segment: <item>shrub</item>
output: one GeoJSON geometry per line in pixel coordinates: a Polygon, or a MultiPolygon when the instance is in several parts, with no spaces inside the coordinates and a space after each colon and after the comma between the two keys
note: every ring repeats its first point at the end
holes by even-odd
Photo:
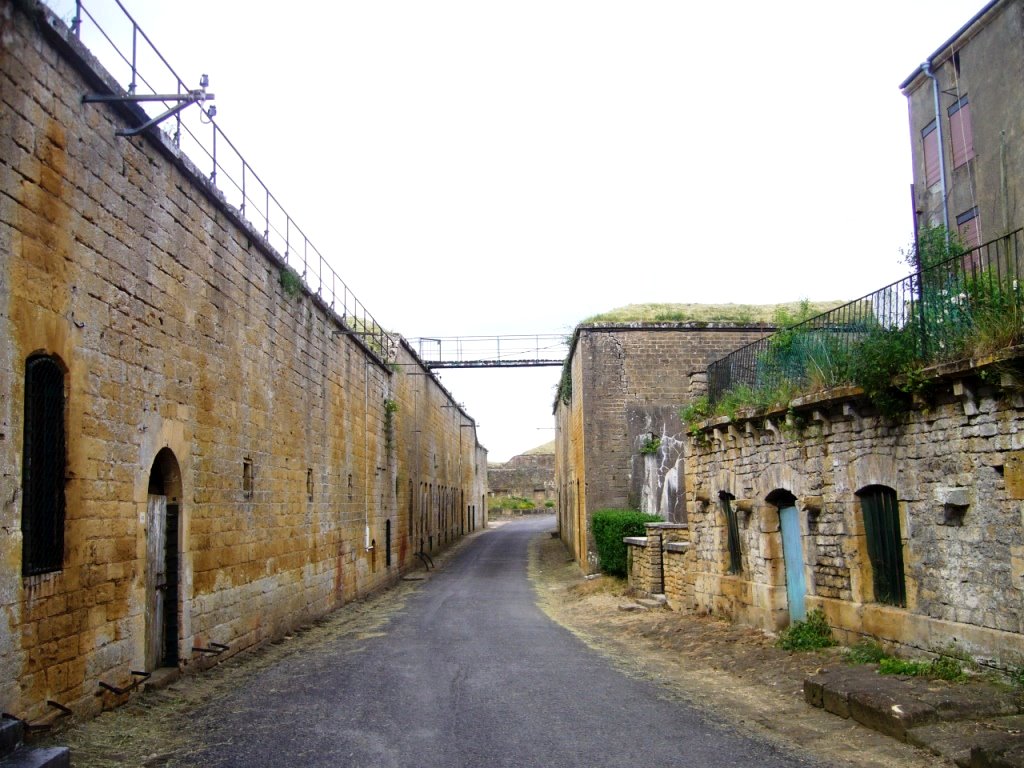
{"type": "Polygon", "coordinates": [[[646,514],[633,510],[607,509],[595,511],[592,521],[592,528],[598,552],[600,567],[606,573],[622,576],[626,575],[627,559],[627,548],[623,541],[624,537],[645,535],[644,523],[661,521],[661,518],[655,515],[646,514]]]}
{"type": "Polygon", "coordinates": [[[815,609],[808,614],[806,619],[795,621],[781,633],[776,643],[777,647],[787,650],[812,650],[836,645],[825,615],[821,609],[815,609]]]}
{"type": "Polygon", "coordinates": [[[545,508],[552,508],[555,506],[555,502],[552,500],[546,500],[544,503],[545,508]]]}

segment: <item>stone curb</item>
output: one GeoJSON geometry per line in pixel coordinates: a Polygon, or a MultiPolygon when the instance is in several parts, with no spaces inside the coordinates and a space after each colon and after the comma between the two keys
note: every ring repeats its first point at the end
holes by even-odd
{"type": "Polygon", "coordinates": [[[1024,703],[1018,693],[979,682],[957,683],[896,675],[886,676],[878,674],[877,665],[869,664],[821,670],[804,681],[804,697],[808,703],[841,717],[851,719],[884,734],[948,758],[963,768],[1024,768],[1024,703]]]}

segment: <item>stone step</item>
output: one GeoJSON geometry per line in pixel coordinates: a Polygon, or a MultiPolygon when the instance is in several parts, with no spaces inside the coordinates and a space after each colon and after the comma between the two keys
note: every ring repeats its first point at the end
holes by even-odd
{"type": "Polygon", "coordinates": [[[7,756],[0,759],[0,768],[70,768],[70,750],[66,747],[30,747],[22,746],[7,756]]]}
{"type": "Polygon", "coordinates": [[[938,755],[943,755],[953,760],[959,767],[1007,765],[1024,767],[1024,763],[1007,762],[1013,754],[1021,755],[1024,747],[1024,715],[993,717],[978,720],[942,722],[910,729],[907,733],[907,742],[938,755]]]}
{"type": "Polygon", "coordinates": [[[14,752],[22,742],[24,737],[24,724],[19,720],[7,717],[3,717],[0,721],[0,758],[14,752]]]}

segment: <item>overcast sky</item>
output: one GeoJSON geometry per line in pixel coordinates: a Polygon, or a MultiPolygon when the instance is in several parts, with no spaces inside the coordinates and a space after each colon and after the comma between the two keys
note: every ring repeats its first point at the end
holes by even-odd
{"type": "MultiPolygon", "coordinates": [[[[187,84],[208,72],[219,125],[379,322],[407,337],[565,332],[587,316],[626,304],[650,302],[770,303],[802,299],[854,299],[906,274],[899,253],[912,240],[908,112],[898,84],[985,4],[980,0],[865,0],[855,3],[734,0],[730,2],[563,0],[333,0],[265,4],[203,0],[124,0],[127,8],[187,84]]],[[[492,461],[501,461],[553,438],[551,410],[558,368],[441,372],[441,379],[477,420],[492,461]]],[[[85,0],[102,23],[111,17],[112,0],[85,0]]],[[[49,0],[66,21],[74,15],[72,0],[49,0]]]]}

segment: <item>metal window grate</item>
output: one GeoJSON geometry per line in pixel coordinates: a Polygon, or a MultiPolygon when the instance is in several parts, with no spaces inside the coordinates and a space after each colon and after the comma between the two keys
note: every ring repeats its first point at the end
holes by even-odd
{"type": "Polygon", "coordinates": [[[729,557],[729,574],[738,574],[742,573],[742,561],[737,511],[731,506],[731,498],[727,495],[722,495],[720,499],[727,525],[727,542],[729,557]]]}
{"type": "Polygon", "coordinates": [[[24,409],[22,532],[23,538],[22,569],[25,576],[61,570],[63,564],[65,503],[64,374],[58,362],[50,356],[34,356],[26,362],[24,409]]]}
{"type": "Polygon", "coordinates": [[[900,606],[906,605],[906,593],[902,549],[902,541],[896,493],[891,489],[880,486],[872,486],[860,493],[861,504],[867,542],[868,555],[872,565],[875,601],[900,606]]]}

